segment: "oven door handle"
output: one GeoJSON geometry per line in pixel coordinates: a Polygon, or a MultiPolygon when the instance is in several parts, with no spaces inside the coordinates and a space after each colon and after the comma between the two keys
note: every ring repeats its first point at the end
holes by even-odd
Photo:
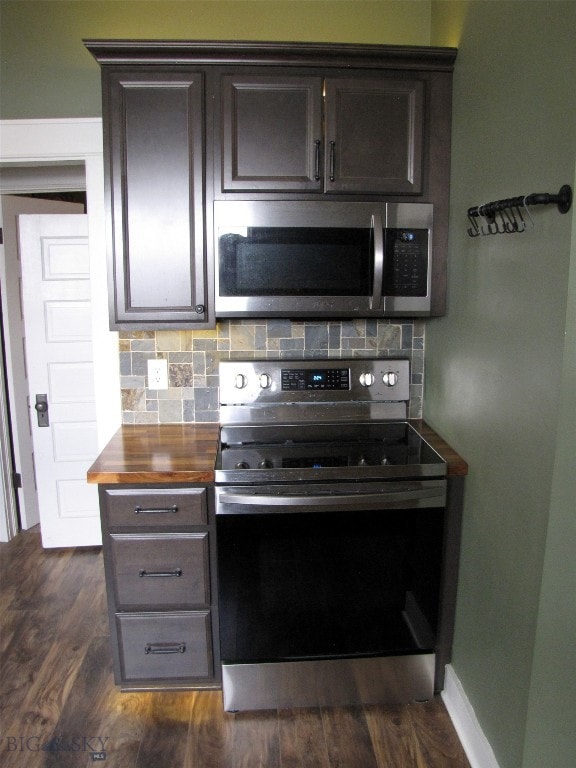
{"type": "Polygon", "coordinates": [[[383,225],[381,214],[373,213],[371,219],[371,225],[373,240],[373,254],[374,258],[373,281],[373,289],[371,301],[371,310],[379,310],[382,299],[384,268],[384,248],[383,225]]]}
{"type": "Polygon", "coordinates": [[[349,494],[333,493],[317,495],[296,494],[292,495],[248,494],[220,492],[218,496],[219,505],[236,505],[242,507],[287,507],[296,512],[298,507],[322,507],[334,509],[344,506],[356,508],[378,508],[383,509],[401,507],[421,507],[444,506],[446,499],[445,487],[436,486],[415,488],[364,494],[360,493],[349,494]]]}

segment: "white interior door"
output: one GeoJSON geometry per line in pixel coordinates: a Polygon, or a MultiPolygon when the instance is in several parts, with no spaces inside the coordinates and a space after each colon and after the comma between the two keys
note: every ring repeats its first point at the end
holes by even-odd
{"type": "Polygon", "coordinates": [[[22,289],[31,427],[43,547],[87,546],[101,542],[97,489],[86,482],[86,471],[98,454],[92,335],[90,265],[87,216],[83,215],[19,215],[19,244],[22,267],[22,289]],[[35,408],[38,400],[46,400],[48,411],[44,414],[35,408]]]}
{"type": "MultiPolygon", "coordinates": [[[[2,194],[0,198],[0,223],[2,227],[3,241],[0,245],[0,283],[6,378],[7,388],[6,397],[9,404],[10,429],[8,425],[8,408],[4,407],[0,415],[2,426],[2,435],[7,434],[6,458],[10,457],[10,438],[13,446],[14,468],[19,478],[18,507],[21,528],[27,529],[39,524],[39,513],[33,463],[33,448],[30,430],[24,346],[23,310],[21,304],[21,268],[18,244],[17,219],[20,214],[44,214],[65,213],[77,215],[83,212],[84,207],[80,204],[15,195],[2,194]]],[[[9,460],[3,467],[3,489],[7,504],[6,524],[8,529],[0,534],[0,540],[7,540],[18,531],[18,525],[12,471],[9,460]]],[[[1,184],[4,184],[4,168],[1,184]]]]}

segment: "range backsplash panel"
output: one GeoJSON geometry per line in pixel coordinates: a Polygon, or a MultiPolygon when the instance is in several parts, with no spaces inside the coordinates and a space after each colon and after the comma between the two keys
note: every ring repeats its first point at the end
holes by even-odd
{"type": "Polygon", "coordinates": [[[128,424],[218,422],[218,362],[223,359],[246,358],[287,358],[291,359],[406,356],[411,359],[410,418],[421,418],[422,412],[425,322],[421,321],[392,322],[388,320],[362,319],[293,322],[285,319],[219,321],[215,330],[120,332],[119,346],[122,400],[122,422],[128,424]],[[166,357],[168,363],[169,389],[155,390],[147,388],[147,360],[166,357]]]}

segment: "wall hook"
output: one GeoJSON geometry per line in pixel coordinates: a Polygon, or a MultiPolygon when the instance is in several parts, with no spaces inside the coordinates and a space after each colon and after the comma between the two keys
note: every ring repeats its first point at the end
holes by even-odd
{"type": "Polygon", "coordinates": [[[572,188],[568,185],[563,185],[557,194],[537,193],[485,203],[468,209],[467,214],[471,225],[467,231],[470,237],[491,234],[505,234],[523,232],[526,228],[526,221],[522,213],[523,208],[533,228],[534,222],[527,206],[556,204],[559,212],[563,214],[570,210],[572,203],[572,188]],[[480,223],[481,219],[487,223],[480,223]]]}

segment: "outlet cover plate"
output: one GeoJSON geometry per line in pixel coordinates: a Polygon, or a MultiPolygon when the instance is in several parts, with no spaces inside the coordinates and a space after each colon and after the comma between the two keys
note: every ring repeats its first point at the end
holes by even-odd
{"type": "Polygon", "coordinates": [[[147,361],[148,371],[148,388],[157,390],[168,389],[168,367],[166,359],[152,359],[147,361]]]}

